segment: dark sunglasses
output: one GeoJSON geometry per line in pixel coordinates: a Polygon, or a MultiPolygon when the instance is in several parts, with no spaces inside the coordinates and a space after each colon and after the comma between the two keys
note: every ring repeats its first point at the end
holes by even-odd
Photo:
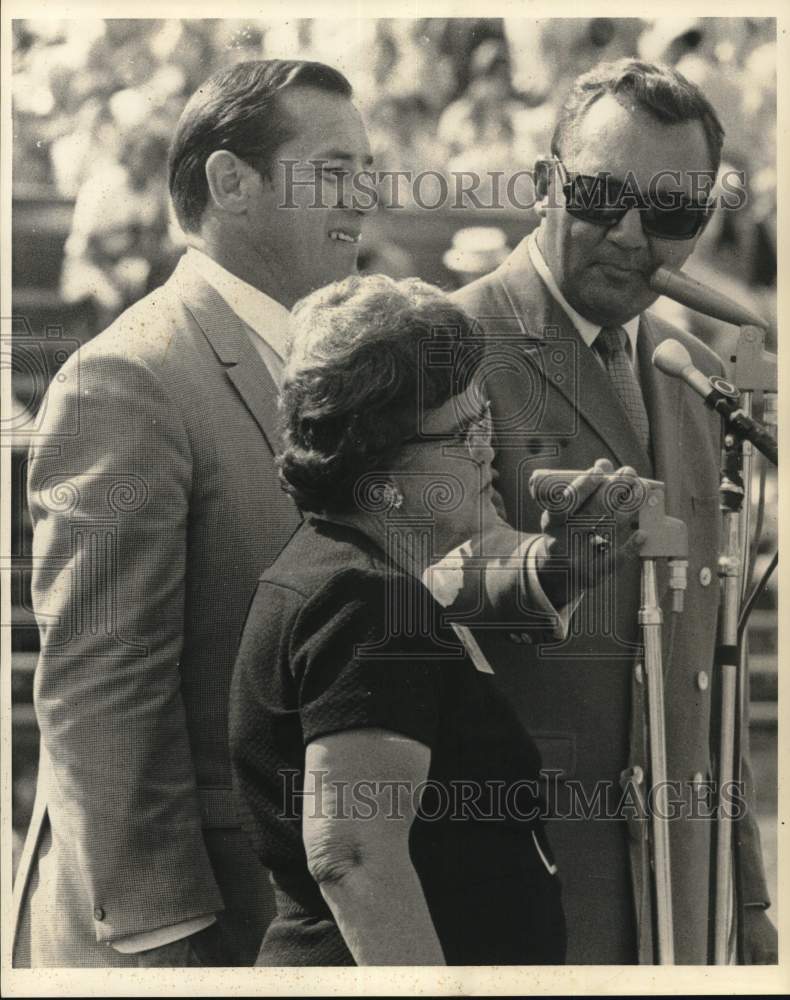
{"type": "Polygon", "coordinates": [[[680,192],[664,193],[660,197],[666,204],[648,200],[623,182],[605,175],[570,174],[560,159],[554,158],[560,172],[562,189],[565,199],[565,210],[573,217],[592,224],[609,228],[617,225],[632,208],[639,210],[642,229],[646,236],[677,241],[694,239],[703,229],[713,213],[714,202],[710,199],[705,202],[693,202],[680,192]]]}

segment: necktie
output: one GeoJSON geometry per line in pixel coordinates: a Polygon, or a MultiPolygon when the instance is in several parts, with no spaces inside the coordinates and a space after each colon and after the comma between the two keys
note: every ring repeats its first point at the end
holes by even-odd
{"type": "Polygon", "coordinates": [[[650,431],[649,422],[640,386],[630,363],[624,346],[626,331],[621,327],[603,327],[595,340],[594,346],[602,359],[608,374],[621,400],[633,427],[645,451],[650,454],[650,431]]]}

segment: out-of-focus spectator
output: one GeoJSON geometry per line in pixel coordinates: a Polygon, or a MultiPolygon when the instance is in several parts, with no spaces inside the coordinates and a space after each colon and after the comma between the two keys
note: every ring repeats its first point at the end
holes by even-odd
{"type": "Polygon", "coordinates": [[[698,49],[704,38],[704,19],[695,17],[663,17],[650,21],[638,40],[638,55],[646,61],[669,63],[675,65],[686,55],[698,49]]]}
{"type": "Polygon", "coordinates": [[[76,115],[76,129],[55,139],[50,146],[50,156],[54,184],[59,194],[64,197],[76,197],[89,172],[105,169],[117,158],[117,129],[109,108],[100,98],[92,97],[85,102],[76,115]]]}
{"type": "Polygon", "coordinates": [[[531,166],[537,156],[544,152],[551,121],[541,110],[530,106],[514,91],[507,47],[503,40],[487,39],[476,48],[471,58],[471,78],[466,93],[445,110],[439,121],[438,136],[451,155],[447,165],[449,172],[477,172],[482,178],[476,193],[481,203],[489,205],[501,199],[495,183],[489,175],[494,172],[505,173],[531,166]]]}
{"type": "Polygon", "coordinates": [[[473,52],[480,44],[489,39],[506,41],[502,18],[478,18],[458,17],[425,19],[429,33],[438,51],[447,56],[451,63],[456,83],[456,90],[452,97],[457,97],[465,92],[472,77],[471,65],[473,52]]]}
{"type": "MultiPolygon", "coordinates": [[[[296,19],[280,22],[262,22],[266,25],[261,50],[263,58],[292,58],[319,61],[332,65],[346,75],[355,90],[355,102],[364,113],[378,96],[375,86],[377,41],[380,23],[374,19],[336,18],[296,19]]],[[[390,93],[395,89],[390,82],[386,88],[390,93]]]]}
{"type": "Polygon", "coordinates": [[[419,93],[438,116],[457,93],[457,84],[452,59],[441,50],[431,19],[398,19],[390,21],[390,28],[398,53],[398,58],[386,88],[393,94],[419,93]]]}
{"type": "Polygon", "coordinates": [[[157,54],[151,49],[151,40],[161,23],[154,19],[106,19],[103,33],[95,40],[88,53],[86,68],[93,77],[92,86],[93,91],[102,90],[108,95],[118,89],[143,85],[151,77],[158,67],[157,54]]]}
{"type": "Polygon", "coordinates": [[[368,116],[368,128],[372,151],[379,169],[417,172],[436,168],[438,162],[442,167],[446,161],[445,151],[436,133],[436,118],[429,105],[419,93],[385,97],[373,106],[368,116]]]}
{"type": "Polygon", "coordinates": [[[506,235],[499,227],[490,227],[475,226],[461,228],[454,233],[452,246],[444,255],[443,261],[448,270],[454,273],[458,287],[471,282],[495,269],[506,259],[510,252],[506,239],[506,235]]]}
{"type": "Polygon", "coordinates": [[[159,269],[172,252],[168,237],[168,213],[164,172],[169,139],[164,132],[148,132],[138,128],[122,136],[117,164],[103,163],[87,177],[77,196],[70,235],[66,244],[61,285],[64,300],[74,302],[89,298],[94,301],[103,325],[144,294],[160,275],[159,269]]]}
{"type": "Polygon", "coordinates": [[[502,42],[491,39],[480,44],[472,54],[471,79],[466,93],[447,107],[439,120],[439,136],[452,155],[481,146],[502,144],[508,149],[513,137],[512,115],[523,107],[514,97],[506,47],[502,42]]]}
{"type": "Polygon", "coordinates": [[[503,24],[511,55],[514,88],[534,105],[544,102],[556,107],[565,96],[572,79],[589,69],[596,63],[635,55],[637,42],[646,22],[638,18],[552,18],[538,19],[520,17],[503,19],[503,24]]]}

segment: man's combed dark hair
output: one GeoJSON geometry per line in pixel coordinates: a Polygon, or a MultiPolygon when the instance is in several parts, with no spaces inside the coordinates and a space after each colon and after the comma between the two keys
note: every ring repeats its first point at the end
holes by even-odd
{"type": "Polygon", "coordinates": [[[642,109],[663,124],[680,124],[698,120],[703,127],[712,160],[712,169],[717,172],[720,163],[724,130],[714,109],[700,89],[671,66],[626,58],[621,60],[599,64],[576,79],[560,110],[551,143],[552,153],[558,157],[562,156],[568,135],[593,103],[606,94],[629,97],[642,109]]]}
{"type": "Polygon", "coordinates": [[[217,72],[207,79],[189,100],[178,122],[169,155],[169,188],[178,221],[185,232],[195,231],[199,228],[209,195],[205,169],[207,159],[215,150],[229,150],[253,166],[264,176],[269,176],[275,151],[293,135],[291,122],[281,107],[278,97],[286,88],[297,86],[310,87],[347,97],[352,95],[351,85],[341,72],[322,63],[296,60],[244,61],[217,72]]]}
{"type": "Polygon", "coordinates": [[[334,513],[355,510],[355,490],[364,474],[380,471],[384,482],[388,467],[406,439],[420,433],[420,415],[438,407],[470,385],[480,358],[481,344],[471,334],[473,321],[438,289],[416,278],[397,281],[381,275],[353,276],[312,293],[296,305],[292,313],[293,339],[281,393],[284,449],[279,459],[282,485],[303,510],[334,513]]]}

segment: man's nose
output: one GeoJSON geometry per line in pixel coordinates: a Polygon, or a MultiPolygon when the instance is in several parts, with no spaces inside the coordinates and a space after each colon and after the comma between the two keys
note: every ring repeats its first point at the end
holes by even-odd
{"type": "Polygon", "coordinates": [[[631,208],[625,214],[621,220],[607,232],[607,238],[622,247],[628,249],[634,249],[646,246],[647,242],[641,223],[640,212],[635,208],[631,208]]]}

